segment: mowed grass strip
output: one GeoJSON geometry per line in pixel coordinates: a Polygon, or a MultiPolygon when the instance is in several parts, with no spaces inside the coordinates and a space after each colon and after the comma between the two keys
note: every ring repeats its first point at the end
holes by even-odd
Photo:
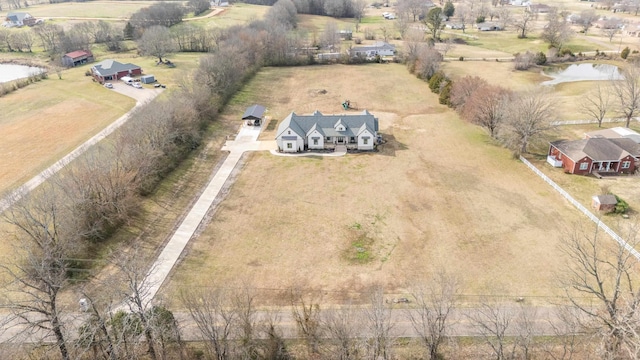
{"type": "Polygon", "coordinates": [[[0,107],[4,113],[0,120],[0,152],[2,159],[0,170],[0,191],[5,191],[20,185],[64,156],[72,150],[121,116],[135,105],[135,100],[104,88],[83,74],[89,68],[85,66],[65,71],[61,80],[52,72],[47,80],[35,83],[0,98],[0,107]]]}
{"type": "MultiPolygon", "coordinates": [[[[226,198],[200,236],[192,240],[188,253],[165,291],[169,299],[184,286],[225,286],[240,279],[252,286],[277,293],[300,282],[322,288],[335,299],[360,292],[373,283],[385,284],[388,291],[403,293],[413,280],[425,277],[441,266],[463,277],[466,283],[465,294],[499,293],[521,296],[552,296],[558,293],[553,274],[562,269],[564,261],[558,250],[560,238],[581,216],[505,150],[491,142],[481,129],[463,122],[450,110],[437,104],[437,98],[429,92],[427,84],[408,74],[402,65],[382,65],[291,68],[267,68],[259,73],[240,95],[246,104],[256,102],[265,104],[274,118],[281,119],[289,112],[307,113],[315,109],[328,113],[342,113],[337,102],[348,94],[352,100],[380,117],[382,134],[388,141],[377,153],[353,154],[338,158],[274,156],[268,153],[251,154],[226,198]],[[366,261],[359,261],[354,251],[366,252],[366,261]],[[366,246],[357,242],[364,233],[367,237],[366,246]],[[264,88],[278,89],[267,95],[264,88]],[[354,234],[354,223],[360,230],[354,234]],[[319,96],[318,89],[327,91],[319,96]]],[[[231,104],[226,115],[240,117],[242,106],[231,104]]]]}

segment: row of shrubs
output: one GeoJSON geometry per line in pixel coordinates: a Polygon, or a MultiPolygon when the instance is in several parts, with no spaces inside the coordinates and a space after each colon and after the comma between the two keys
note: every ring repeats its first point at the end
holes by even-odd
{"type": "Polygon", "coordinates": [[[0,84],[0,97],[1,97],[19,89],[23,88],[33,83],[38,82],[44,79],[48,78],[48,74],[47,70],[43,69],[41,73],[37,74],[33,74],[27,77],[0,84]]]}

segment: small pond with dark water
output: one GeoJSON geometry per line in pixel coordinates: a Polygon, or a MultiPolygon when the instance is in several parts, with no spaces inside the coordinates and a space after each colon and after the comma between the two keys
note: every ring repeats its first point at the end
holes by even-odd
{"type": "Polygon", "coordinates": [[[546,70],[542,73],[554,79],[542,82],[542,85],[553,85],[566,82],[587,81],[622,80],[623,77],[617,66],[605,64],[599,64],[586,63],[582,64],[574,64],[561,68],[554,68],[546,70]]]}
{"type": "Polygon", "coordinates": [[[38,74],[44,70],[41,68],[23,65],[9,64],[0,64],[0,83],[4,83],[23,78],[38,74]]]}

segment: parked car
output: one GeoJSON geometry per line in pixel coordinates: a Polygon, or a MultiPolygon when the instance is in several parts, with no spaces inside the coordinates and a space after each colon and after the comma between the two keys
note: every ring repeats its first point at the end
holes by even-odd
{"type": "Polygon", "coordinates": [[[140,83],[136,82],[135,82],[131,85],[135,88],[142,89],[142,85],[140,83]]]}
{"type": "Polygon", "coordinates": [[[106,83],[105,82],[104,87],[109,89],[113,89],[113,84],[111,83],[106,83]]]}

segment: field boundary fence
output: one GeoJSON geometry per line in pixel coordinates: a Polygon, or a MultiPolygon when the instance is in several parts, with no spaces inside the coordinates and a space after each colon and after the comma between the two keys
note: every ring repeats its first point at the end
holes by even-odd
{"type": "Polygon", "coordinates": [[[577,201],[568,193],[542,172],[534,165],[524,158],[525,157],[520,156],[520,160],[535,173],[558,192],[568,201],[596,224],[601,229],[609,235],[637,259],[640,260],[640,253],[609,227],[583,205],[577,201]]]}

